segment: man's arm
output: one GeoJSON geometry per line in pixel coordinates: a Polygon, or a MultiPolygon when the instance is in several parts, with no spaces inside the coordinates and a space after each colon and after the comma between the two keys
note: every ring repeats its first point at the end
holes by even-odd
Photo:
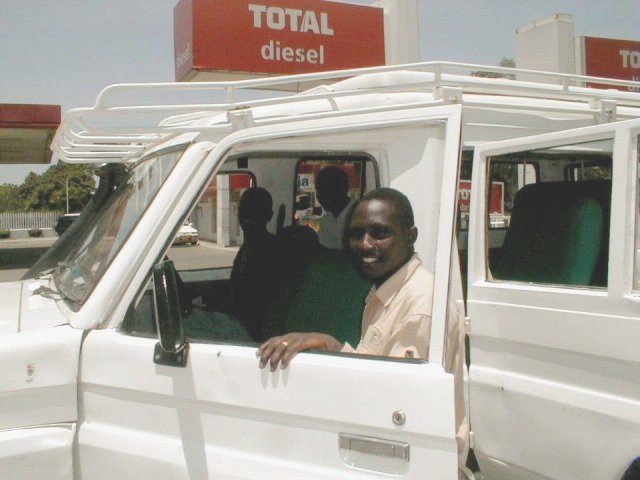
{"type": "Polygon", "coordinates": [[[307,333],[289,333],[281,336],[273,337],[264,342],[256,352],[256,356],[260,358],[259,367],[263,368],[269,363],[271,372],[275,371],[279,364],[282,369],[286,369],[292,358],[299,352],[309,350],[317,350],[338,352],[342,349],[343,344],[333,337],[329,335],[320,333],[311,332],[307,333]]]}

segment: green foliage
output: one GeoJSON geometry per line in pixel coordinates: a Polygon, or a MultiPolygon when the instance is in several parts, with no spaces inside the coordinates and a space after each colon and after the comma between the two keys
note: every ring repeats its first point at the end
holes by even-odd
{"type": "Polygon", "coordinates": [[[43,231],[39,228],[32,228],[34,229],[30,229],[28,232],[29,237],[40,237],[43,235],[43,231]]]}
{"type": "Polygon", "coordinates": [[[5,229],[0,229],[0,239],[5,239],[10,237],[10,231],[5,229]]]}
{"type": "Polygon", "coordinates": [[[26,210],[25,202],[20,198],[20,187],[17,185],[5,183],[5,184],[0,185],[0,213],[9,212],[20,212],[26,210]]]}
{"type": "Polygon", "coordinates": [[[612,176],[611,165],[594,163],[594,164],[582,166],[579,171],[579,180],[611,180],[612,176]]]}
{"type": "Polygon", "coordinates": [[[51,210],[66,211],[67,191],[68,188],[69,212],[80,212],[95,189],[95,182],[92,169],[84,165],[71,165],[62,162],[52,166],[41,175],[31,173],[26,177],[25,181],[19,188],[19,197],[23,205],[22,211],[36,211],[51,210]]]}

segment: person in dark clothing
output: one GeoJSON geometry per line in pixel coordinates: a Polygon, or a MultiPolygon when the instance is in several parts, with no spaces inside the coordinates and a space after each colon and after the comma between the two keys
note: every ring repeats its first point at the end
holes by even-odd
{"type": "Polygon", "coordinates": [[[252,187],[244,192],[240,200],[238,214],[238,219],[244,235],[244,242],[234,260],[230,282],[231,312],[245,327],[252,338],[257,341],[262,341],[264,336],[262,327],[266,306],[272,299],[276,289],[279,284],[279,262],[281,255],[275,236],[268,231],[266,226],[273,216],[273,203],[271,195],[264,188],[252,187]]]}
{"type": "Polygon", "coordinates": [[[355,205],[355,201],[349,197],[349,183],[347,175],[343,169],[333,166],[328,166],[321,170],[316,176],[315,185],[317,193],[317,198],[325,211],[322,217],[320,217],[318,224],[319,229],[318,233],[320,242],[323,246],[333,249],[343,249],[344,233],[345,225],[351,211],[355,205]]]}

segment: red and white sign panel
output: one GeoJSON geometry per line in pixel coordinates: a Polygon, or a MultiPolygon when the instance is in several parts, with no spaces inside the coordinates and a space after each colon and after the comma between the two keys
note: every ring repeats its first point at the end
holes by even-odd
{"type": "Polygon", "coordinates": [[[185,78],[193,68],[193,9],[191,0],[181,0],[174,8],[174,43],[175,77],[177,81],[185,78]]]}
{"type": "MultiPolygon", "coordinates": [[[[592,37],[582,37],[585,71],[585,75],[627,80],[640,81],[640,41],[628,40],[622,40],[592,37]]],[[[594,84],[589,84],[589,86],[596,87],[603,87],[602,85],[594,84]]],[[[603,88],[611,88],[611,86],[607,86],[603,88]]]]}
{"type": "MultiPolygon", "coordinates": [[[[489,213],[503,215],[505,214],[504,201],[504,182],[496,181],[492,181],[491,186],[489,204],[489,213]]],[[[467,180],[459,180],[458,193],[458,207],[461,214],[469,214],[471,189],[471,181],[467,180]]]]}
{"type": "Polygon", "coordinates": [[[174,9],[174,39],[177,80],[183,79],[192,70],[263,74],[289,74],[383,65],[385,64],[383,9],[376,7],[347,4],[318,0],[181,0],[174,9]]]}

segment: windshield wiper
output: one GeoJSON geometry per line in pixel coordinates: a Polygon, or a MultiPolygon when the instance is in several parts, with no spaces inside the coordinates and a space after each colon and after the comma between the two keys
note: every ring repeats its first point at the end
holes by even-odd
{"type": "Polygon", "coordinates": [[[62,293],[56,290],[46,286],[41,285],[32,292],[32,295],[39,295],[45,298],[51,299],[55,299],[55,295],[59,298],[63,297],[62,293]]]}
{"type": "Polygon", "coordinates": [[[58,262],[58,263],[54,270],[53,277],[54,283],[58,290],[56,293],[69,302],[75,305],[81,304],[81,300],[76,297],[70,288],[65,288],[65,282],[63,281],[63,277],[69,274],[76,265],[72,263],[62,262],[58,262]]]}

